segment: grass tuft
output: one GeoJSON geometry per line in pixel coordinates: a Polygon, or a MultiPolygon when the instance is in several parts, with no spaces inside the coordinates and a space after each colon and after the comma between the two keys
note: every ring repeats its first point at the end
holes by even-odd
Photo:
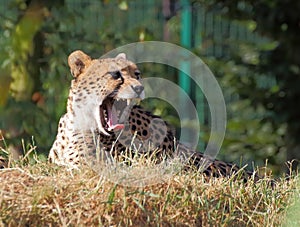
{"type": "MultiPolygon", "coordinates": [[[[235,226],[299,226],[299,196],[300,186],[297,174],[291,174],[289,180],[283,177],[278,179],[271,186],[269,174],[257,182],[251,179],[246,183],[236,175],[229,177],[208,179],[198,171],[192,169],[188,171],[181,171],[176,163],[170,163],[165,159],[157,165],[156,160],[142,155],[136,156],[132,154],[122,157],[121,162],[112,163],[104,168],[96,168],[70,169],[45,162],[35,155],[35,146],[31,146],[25,157],[17,161],[9,160],[9,168],[0,169],[0,226],[95,226],[235,226]],[[130,184],[118,184],[133,179],[130,184]],[[141,179],[145,181],[140,185],[141,179]],[[124,165],[129,162],[130,166],[124,165]],[[166,168],[171,165],[171,169],[166,168]]],[[[4,146],[1,150],[9,155],[4,146]]]]}
{"type": "Polygon", "coordinates": [[[119,185],[108,180],[100,174],[90,169],[78,170],[71,171],[64,167],[60,167],[39,161],[34,164],[28,163],[24,164],[16,163],[14,167],[0,170],[0,225],[17,226],[41,226],[46,225],[77,226],[105,225],[136,226],[144,225],[149,226],[165,225],[176,226],[280,226],[288,220],[286,214],[292,204],[295,193],[299,191],[296,175],[287,180],[281,177],[271,188],[267,177],[258,182],[250,181],[246,184],[241,180],[237,180],[234,176],[230,178],[212,178],[208,180],[200,173],[193,171],[174,174],[166,181],[142,187],[131,187],[119,185]]]}

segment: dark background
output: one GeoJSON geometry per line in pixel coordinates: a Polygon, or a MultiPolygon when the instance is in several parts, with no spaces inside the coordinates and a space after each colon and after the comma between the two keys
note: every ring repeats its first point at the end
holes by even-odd
{"type": "MultiPolygon", "coordinates": [[[[12,0],[0,2],[0,106],[1,152],[14,151],[24,153],[34,145],[36,154],[46,157],[56,134],[57,123],[60,117],[65,111],[66,101],[71,78],[67,64],[67,57],[74,49],[80,49],[96,58],[119,46],[138,41],[165,41],[184,46],[198,55],[209,67],[217,78],[225,97],[228,117],[227,131],[225,140],[218,158],[243,164],[250,164],[254,161],[255,165],[263,166],[268,159],[268,166],[276,173],[285,172],[285,161],[299,158],[300,140],[300,96],[300,56],[299,52],[300,2],[287,0],[238,1],[177,1],[169,0],[141,1],[105,0],[99,1],[73,0],[40,1],[36,0],[12,0]]],[[[201,121],[204,127],[199,148],[203,147],[207,141],[209,129],[209,114],[206,102],[195,84],[191,83],[187,90],[197,107],[201,121]]],[[[144,77],[153,76],[165,77],[179,84],[179,75],[177,71],[169,67],[156,64],[140,64],[144,77]]],[[[148,100],[145,105],[175,126],[180,127],[176,114],[166,103],[155,100],[148,100]]]]}

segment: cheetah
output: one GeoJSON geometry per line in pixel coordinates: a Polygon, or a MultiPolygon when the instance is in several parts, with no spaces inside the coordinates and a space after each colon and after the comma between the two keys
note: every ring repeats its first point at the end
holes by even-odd
{"type": "MultiPolygon", "coordinates": [[[[73,79],[71,83],[67,104],[67,112],[61,118],[59,122],[57,135],[49,154],[49,162],[74,167],[82,166],[85,161],[87,155],[95,154],[96,150],[100,148],[105,151],[110,151],[114,150],[116,154],[120,154],[133,144],[131,140],[134,134],[137,142],[134,144],[137,148],[138,152],[148,152],[144,150],[159,150],[160,154],[179,155],[190,160],[188,161],[198,168],[206,163],[205,167],[202,172],[209,176],[227,176],[239,170],[237,166],[217,160],[210,160],[204,157],[202,153],[192,151],[176,140],[174,133],[170,126],[159,117],[147,111],[137,103],[145,97],[144,88],[141,81],[141,73],[137,66],[126,58],[126,54],[121,53],[114,58],[98,59],[93,59],[79,49],[70,54],[68,58],[68,62],[73,79]]],[[[246,176],[249,177],[253,174],[244,170],[246,176]]]]}

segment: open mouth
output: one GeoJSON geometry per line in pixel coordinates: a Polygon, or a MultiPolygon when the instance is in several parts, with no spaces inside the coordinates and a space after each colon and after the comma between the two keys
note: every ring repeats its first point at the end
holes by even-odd
{"type": "Polygon", "coordinates": [[[127,118],[129,115],[130,106],[133,106],[135,102],[131,102],[135,100],[140,101],[136,99],[125,99],[117,100],[111,97],[107,97],[100,106],[100,119],[103,129],[107,132],[104,134],[111,133],[109,132],[120,130],[124,128],[124,123],[127,118]]]}

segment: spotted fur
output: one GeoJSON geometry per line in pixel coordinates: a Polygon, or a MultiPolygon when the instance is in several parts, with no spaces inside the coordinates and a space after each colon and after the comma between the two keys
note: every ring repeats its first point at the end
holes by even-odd
{"type": "MultiPolygon", "coordinates": [[[[143,98],[143,88],[140,80],[137,66],[134,63],[127,60],[125,54],[120,54],[116,58],[102,59],[92,59],[87,55],[81,51],[75,51],[70,55],[68,60],[71,71],[74,78],[72,82],[69,94],[67,106],[67,113],[60,119],[59,123],[57,136],[49,154],[49,161],[54,163],[76,167],[84,164],[86,160],[86,155],[94,154],[99,149],[107,151],[115,151],[115,154],[119,154],[132,145],[139,152],[146,152],[150,150],[159,150],[158,154],[167,154],[171,156],[175,154],[187,158],[191,164],[199,168],[204,167],[203,172],[209,176],[226,176],[238,171],[240,169],[231,164],[216,160],[211,160],[205,159],[201,153],[194,152],[176,141],[173,131],[160,117],[156,116],[137,105],[121,108],[121,111],[127,112],[127,121],[124,121],[124,129],[108,132],[101,123],[101,118],[99,124],[99,107],[109,96],[114,100],[121,98],[130,99],[143,98]],[[137,139],[132,140],[134,134],[137,139]]],[[[252,173],[244,172],[245,177],[249,177],[252,173]]]]}

